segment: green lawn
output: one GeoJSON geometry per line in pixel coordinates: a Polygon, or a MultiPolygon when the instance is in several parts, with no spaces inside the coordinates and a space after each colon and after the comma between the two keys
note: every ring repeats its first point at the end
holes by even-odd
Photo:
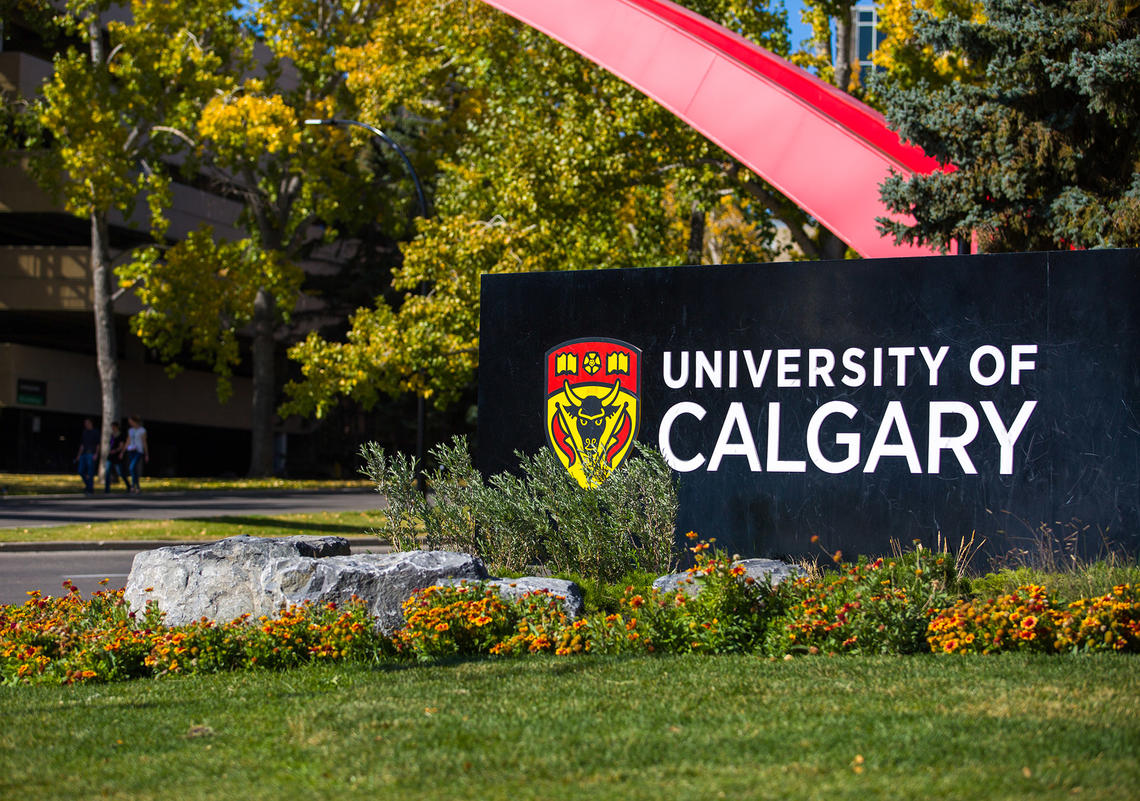
{"type": "Polygon", "coordinates": [[[283,514],[268,516],[232,516],[193,518],[170,520],[134,520],[47,527],[26,527],[0,529],[0,542],[91,542],[117,540],[161,540],[165,541],[214,540],[241,534],[257,536],[366,536],[384,519],[381,511],[359,512],[326,512],[283,514]]]}
{"type": "MultiPolygon", "coordinates": [[[[165,491],[281,490],[361,488],[375,487],[371,482],[364,480],[321,480],[262,478],[257,479],[241,478],[226,479],[205,477],[197,478],[155,478],[143,476],[141,484],[147,492],[165,491]]],[[[32,474],[0,473],[0,491],[8,495],[67,494],[81,494],[83,490],[82,480],[76,473],[52,474],[32,474]]],[[[122,485],[121,480],[114,488],[121,491],[122,485]]],[[[102,485],[98,485],[98,490],[102,492],[102,485]]]]}
{"type": "Polygon", "coordinates": [[[761,659],[755,657],[557,658],[481,661],[425,667],[311,667],[283,673],[255,672],[74,687],[0,687],[0,797],[36,799],[479,799],[801,799],[1131,799],[1140,792],[1140,662],[1128,657],[925,657],[761,659]]]}

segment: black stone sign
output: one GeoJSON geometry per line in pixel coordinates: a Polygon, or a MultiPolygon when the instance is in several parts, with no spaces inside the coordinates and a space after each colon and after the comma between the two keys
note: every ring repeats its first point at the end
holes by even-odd
{"type": "Polygon", "coordinates": [[[1136,554],[1140,540],[1140,249],[931,258],[670,268],[484,276],[482,284],[478,461],[484,473],[515,468],[514,449],[531,452],[548,446],[545,358],[567,342],[613,339],[641,350],[639,439],[664,451],[680,475],[680,532],[692,529],[745,556],[817,553],[820,545],[849,553],[886,553],[892,540],[933,542],[939,533],[954,544],[975,531],[991,554],[1035,546],[1044,529],[1075,542],[1084,554],[1096,553],[1105,541],[1136,554]]]}

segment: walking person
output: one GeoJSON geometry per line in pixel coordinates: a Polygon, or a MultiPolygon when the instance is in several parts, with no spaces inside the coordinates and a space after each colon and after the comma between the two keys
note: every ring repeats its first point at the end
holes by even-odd
{"type": "Polygon", "coordinates": [[[127,434],[126,447],[125,451],[130,479],[130,492],[139,493],[141,489],[139,483],[143,462],[149,462],[149,449],[147,439],[147,434],[140,417],[132,415],[128,419],[129,426],[127,434]]]}
{"type": "Polygon", "coordinates": [[[116,422],[112,422],[109,449],[104,466],[105,494],[111,492],[111,486],[116,477],[122,478],[126,491],[130,492],[131,486],[124,464],[126,444],[126,438],[122,433],[120,425],[116,422]]]}
{"type": "Polygon", "coordinates": [[[100,447],[100,437],[99,432],[95,430],[93,420],[85,417],[80,438],[80,444],[75,461],[77,465],[77,470],[83,481],[86,495],[92,495],[94,491],[94,480],[100,447]]]}

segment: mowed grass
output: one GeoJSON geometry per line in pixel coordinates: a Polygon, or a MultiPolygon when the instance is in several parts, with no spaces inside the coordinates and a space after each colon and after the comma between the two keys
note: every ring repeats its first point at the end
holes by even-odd
{"type": "MultiPolygon", "coordinates": [[[[374,487],[372,483],[363,479],[321,480],[266,478],[228,478],[196,477],[154,478],[144,475],[140,484],[147,492],[168,491],[190,492],[195,491],[256,490],[298,490],[358,488],[374,487]]],[[[77,473],[39,474],[0,473],[0,491],[8,495],[65,494],[81,494],[83,490],[82,480],[77,473]]],[[[112,485],[115,491],[122,491],[123,484],[121,480],[112,485]]],[[[97,490],[102,493],[103,485],[97,481],[97,490]]]]}
{"type": "Polygon", "coordinates": [[[297,535],[358,537],[369,536],[385,517],[381,511],[349,511],[282,514],[268,516],[232,516],[155,520],[129,520],[47,527],[23,527],[0,529],[0,542],[82,542],[148,540],[167,541],[212,540],[239,535],[284,537],[297,535]]]}
{"type": "Polygon", "coordinates": [[[438,666],[346,667],[317,666],[281,673],[256,672],[87,686],[0,687],[0,797],[45,799],[479,799],[802,799],[1131,799],[1140,794],[1140,662],[1123,656],[953,658],[952,656],[811,658],[774,662],[753,657],[557,658],[477,661],[438,666]]]}

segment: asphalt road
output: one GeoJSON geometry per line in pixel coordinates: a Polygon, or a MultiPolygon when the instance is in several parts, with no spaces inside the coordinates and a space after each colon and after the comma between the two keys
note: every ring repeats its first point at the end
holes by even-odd
{"type": "Polygon", "coordinates": [[[383,499],[371,488],[332,491],[234,491],[218,492],[117,494],[34,496],[9,496],[0,501],[0,528],[25,528],[136,519],[175,519],[336,511],[363,511],[381,508],[383,499]]]}
{"type": "MultiPolygon", "coordinates": [[[[59,596],[65,594],[61,583],[69,578],[80,590],[85,598],[95,591],[103,588],[116,589],[124,586],[137,549],[0,552],[0,604],[21,604],[28,599],[27,591],[38,590],[45,596],[59,596]],[[99,585],[103,578],[110,579],[106,585],[99,585]]],[[[352,553],[386,552],[388,547],[377,544],[353,545],[352,553]]]]}
{"type": "MultiPolygon", "coordinates": [[[[134,519],[177,519],[320,512],[325,511],[365,511],[381,508],[383,499],[372,489],[325,491],[246,491],[94,495],[16,496],[0,499],[0,528],[27,528],[134,519]]],[[[24,603],[27,591],[38,590],[45,595],[62,595],[62,581],[70,578],[86,597],[100,588],[100,580],[108,578],[107,588],[124,587],[135,552],[154,544],[107,548],[98,543],[75,544],[75,551],[46,547],[42,550],[27,550],[27,546],[0,548],[0,604],[24,603]]],[[[354,546],[354,551],[383,550],[375,544],[354,546]]]]}

